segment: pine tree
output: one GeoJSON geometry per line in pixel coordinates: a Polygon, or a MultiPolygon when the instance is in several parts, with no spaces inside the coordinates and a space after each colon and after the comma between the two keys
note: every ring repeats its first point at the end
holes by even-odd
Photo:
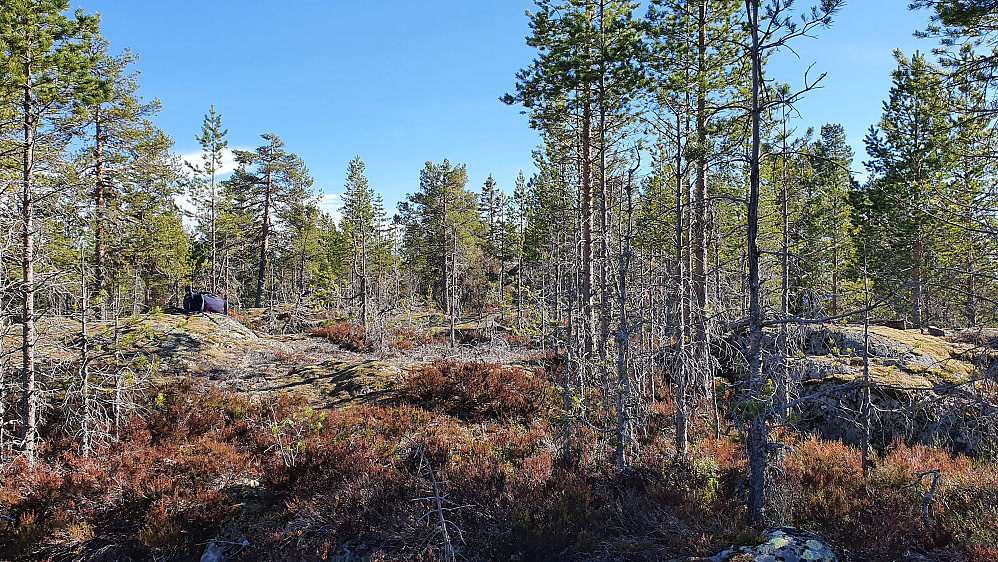
{"type": "Polygon", "coordinates": [[[118,217],[122,202],[121,197],[123,178],[128,166],[149,128],[148,118],[159,112],[159,101],[145,103],[138,95],[137,73],[129,70],[137,58],[127,50],[119,55],[112,55],[107,40],[97,36],[89,44],[89,54],[97,61],[90,73],[95,79],[108,86],[106,93],[89,104],[80,104],[74,117],[75,125],[85,130],[88,138],[81,159],[92,178],[94,215],[93,219],[95,291],[96,299],[100,304],[101,318],[107,318],[107,300],[111,291],[109,276],[118,271],[109,261],[109,255],[116,255],[115,241],[120,241],[122,225],[118,217]]]}
{"type": "Polygon", "coordinates": [[[906,275],[912,324],[922,329],[927,323],[925,293],[927,268],[926,261],[931,253],[932,233],[937,223],[928,211],[942,186],[943,176],[949,167],[952,123],[950,115],[951,106],[939,72],[918,52],[909,60],[899,51],[894,53],[899,65],[893,73],[893,85],[878,128],[872,127],[865,140],[870,160],[866,164],[874,178],[859,194],[861,234],[864,259],[881,271],[881,289],[900,290],[897,281],[906,275]]]}
{"type": "MultiPolygon", "coordinates": [[[[998,164],[989,154],[995,133],[992,119],[988,115],[976,110],[986,104],[986,83],[961,81],[949,88],[954,107],[952,178],[938,204],[936,215],[945,221],[941,238],[947,241],[939,250],[941,270],[949,278],[941,284],[950,289],[955,301],[962,301],[963,324],[973,326],[980,325],[983,312],[988,309],[982,305],[993,297],[996,284],[987,273],[992,267],[992,261],[996,251],[994,233],[998,232],[994,220],[994,207],[997,193],[993,182],[998,164]]],[[[959,323],[951,315],[948,325],[959,323]]],[[[952,307],[946,306],[946,312],[953,313],[952,307]]]]}
{"type": "MultiPolygon", "coordinates": [[[[612,152],[613,131],[618,131],[633,118],[627,108],[638,91],[642,76],[638,63],[641,50],[641,29],[632,17],[638,3],[628,0],[536,0],[538,11],[529,15],[532,34],[527,41],[529,46],[537,48],[539,55],[530,66],[517,74],[516,95],[506,94],[502,99],[506,104],[522,103],[530,112],[531,126],[551,136],[575,139],[573,150],[580,194],[579,225],[579,292],[583,324],[583,347],[587,355],[596,349],[596,298],[602,291],[604,298],[603,308],[608,311],[605,290],[597,286],[598,258],[606,256],[606,216],[609,169],[607,164],[612,152]]],[[[604,329],[604,342],[608,335],[604,329]]]]}
{"type": "Polygon", "coordinates": [[[369,296],[370,292],[369,271],[371,264],[371,253],[376,247],[379,227],[375,193],[364,174],[365,166],[358,156],[349,162],[342,208],[341,230],[350,243],[353,276],[357,281],[356,297],[360,299],[361,322],[366,328],[369,320],[369,296]]]}
{"type": "Polygon", "coordinates": [[[202,148],[202,157],[203,165],[199,167],[190,163],[186,164],[195,174],[190,193],[192,200],[198,207],[207,203],[208,217],[200,217],[206,224],[201,224],[202,230],[207,230],[211,265],[210,276],[210,287],[212,292],[217,292],[218,278],[218,259],[217,220],[220,202],[216,190],[218,175],[223,166],[224,154],[229,142],[225,138],[229,130],[221,127],[221,116],[212,105],[208,113],[204,116],[201,135],[194,136],[202,148]]]}
{"type": "Polygon", "coordinates": [[[255,225],[259,225],[259,246],[254,301],[254,308],[263,307],[275,216],[292,206],[312,197],[311,187],[313,182],[303,161],[297,156],[284,150],[284,144],[277,135],[265,134],[261,137],[268,142],[254,151],[234,151],[238,167],[231,177],[224,183],[224,187],[233,198],[238,213],[255,225]]]}
{"type": "Polygon", "coordinates": [[[761,0],[745,0],[746,21],[750,37],[746,50],[751,66],[751,85],[747,105],[751,134],[747,155],[749,188],[747,207],[746,239],[749,300],[749,348],[747,357],[749,382],[749,408],[752,412],[749,420],[747,445],[750,471],[749,494],[749,509],[751,520],[761,523],[766,502],[768,459],[768,407],[764,393],[763,353],[762,348],[764,312],[762,300],[762,279],[760,273],[760,251],[759,242],[762,151],[762,122],[765,111],[773,106],[775,102],[763,99],[765,54],[784,46],[792,39],[805,35],[816,27],[829,25],[833,14],[842,6],[844,0],[824,0],[798,23],[789,11],[790,5],[779,0],[768,1],[763,8],[761,0]]]}
{"type": "Polygon", "coordinates": [[[65,117],[74,103],[91,103],[108,95],[108,86],[92,76],[91,72],[97,61],[88,51],[88,43],[99,31],[99,17],[78,10],[71,19],[64,14],[70,8],[68,0],[3,0],[0,4],[0,59],[2,98],[17,103],[16,118],[21,130],[15,149],[20,158],[20,209],[21,266],[23,274],[22,312],[23,445],[26,454],[34,463],[38,446],[40,395],[36,377],[35,352],[35,294],[37,287],[34,272],[37,257],[35,251],[35,200],[38,174],[45,166],[45,152],[58,150],[57,139],[49,134],[54,121],[65,117]]]}
{"type": "MultiPolygon", "coordinates": [[[[744,91],[747,69],[736,45],[745,39],[738,17],[740,0],[654,0],[650,5],[647,19],[651,40],[648,65],[658,80],[657,111],[668,114],[679,115],[688,122],[681,158],[690,160],[695,175],[691,213],[690,245],[693,264],[691,275],[694,303],[700,317],[708,305],[708,242],[711,236],[708,224],[709,199],[708,186],[710,173],[725,159],[730,157],[730,147],[737,142],[739,128],[729,127],[731,103],[744,91]]],[[[697,341],[702,341],[706,327],[698,320],[697,341]]]]}
{"type": "Polygon", "coordinates": [[[930,23],[925,31],[915,34],[924,37],[938,37],[941,41],[941,48],[936,51],[940,54],[943,66],[951,70],[953,76],[962,82],[973,81],[989,81],[998,76],[998,3],[994,0],[914,0],[910,5],[910,9],[930,9],[934,12],[930,17],[930,23]],[[973,53],[983,46],[986,53],[973,53]]]}

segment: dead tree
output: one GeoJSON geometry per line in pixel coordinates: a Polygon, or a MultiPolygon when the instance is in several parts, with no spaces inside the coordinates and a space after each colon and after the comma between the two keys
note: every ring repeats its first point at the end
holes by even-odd
{"type": "Polygon", "coordinates": [[[617,349],[617,390],[616,394],[617,434],[617,450],[618,468],[623,471],[626,467],[625,444],[629,434],[626,408],[631,398],[630,375],[627,369],[627,359],[630,336],[627,313],[627,279],[632,253],[633,216],[634,212],[633,197],[633,179],[640,163],[640,151],[635,166],[628,171],[628,176],[624,186],[627,204],[625,234],[619,260],[619,293],[618,297],[619,313],[619,321],[616,339],[617,349]]]}
{"type": "MultiPolygon", "coordinates": [[[[763,372],[762,355],[763,325],[765,314],[762,305],[762,282],[760,274],[760,250],[758,242],[760,206],[760,172],[762,157],[761,119],[767,105],[762,98],[764,85],[763,66],[766,54],[785,46],[796,37],[805,36],[816,27],[829,25],[832,17],[844,0],[825,0],[799,23],[786,12],[790,6],[778,0],[767,1],[763,15],[765,23],[760,19],[760,0],[745,0],[746,16],[750,38],[747,52],[751,65],[751,88],[747,114],[750,120],[751,140],[748,156],[749,188],[747,230],[747,255],[749,310],[748,397],[745,410],[748,415],[748,436],[747,443],[750,473],[749,490],[749,511],[752,522],[761,523],[766,502],[768,455],[768,420],[769,408],[764,393],[766,379],[763,372]]],[[[805,77],[805,89],[776,103],[790,103],[814,87],[817,81],[808,84],[805,77]]]]}

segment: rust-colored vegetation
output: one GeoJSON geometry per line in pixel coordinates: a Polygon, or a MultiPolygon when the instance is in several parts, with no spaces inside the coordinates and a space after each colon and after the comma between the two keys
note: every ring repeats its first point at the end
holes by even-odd
{"type": "MultiPolygon", "coordinates": [[[[194,381],[154,390],[109,449],[85,459],[76,454],[73,439],[57,433],[58,417],[53,418],[45,458],[34,470],[18,459],[0,470],[0,558],[18,560],[71,557],[73,552],[101,552],[120,559],[197,560],[211,539],[249,544],[231,548],[233,560],[329,560],[348,551],[376,560],[441,560],[442,546],[434,506],[427,464],[448,502],[452,539],[465,560],[584,560],[588,559],[675,560],[691,555],[710,556],[751,533],[744,511],[745,457],[737,435],[714,438],[707,422],[697,424],[689,458],[676,458],[670,434],[675,408],[667,395],[654,404],[630,470],[622,474],[613,467],[612,444],[595,428],[574,424],[571,458],[563,458],[564,423],[556,383],[546,371],[490,364],[439,361],[406,373],[397,403],[317,412],[286,394],[255,401],[194,381]]],[[[896,444],[878,455],[868,478],[863,478],[858,450],[841,444],[777,433],[773,438],[785,445],[772,475],[771,519],[816,531],[849,560],[891,561],[916,548],[947,560],[992,561],[998,551],[998,468],[932,448],[896,444]],[[918,475],[936,469],[942,476],[929,505],[930,527],[925,527],[923,505],[929,482],[918,475]]]]}
{"type": "Polygon", "coordinates": [[[328,326],[316,328],[312,330],[312,335],[316,336],[325,337],[345,350],[363,352],[372,350],[372,342],[366,337],[364,328],[362,325],[349,322],[338,322],[328,326]]]}

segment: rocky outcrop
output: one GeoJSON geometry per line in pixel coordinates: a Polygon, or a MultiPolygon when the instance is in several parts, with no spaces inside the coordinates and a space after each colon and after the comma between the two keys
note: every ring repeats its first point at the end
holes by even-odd
{"type": "MultiPolygon", "coordinates": [[[[955,452],[976,455],[993,453],[998,447],[998,406],[973,382],[975,369],[971,359],[972,347],[930,335],[879,327],[872,330],[869,346],[872,408],[871,423],[872,444],[883,447],[899,439],[908,443],[943,444],[955,452]]],[[[863,363],[863,331],[854,327],[817,329],[807,337],[807,352],[802,362],[800,396],[817,395],[798,410],[801,427],[817,432],[827,439],[838,439],[851,444],[860,444],[862,436],[860,410],[863,363]],[[836,393],[836,387],[847,387],[836,393]]]]}
{"type": "Polygon", "coordinates": [[[754,546],[741,546],[726,550],[711,558],[710,562],[797,562],[806,561],[829,562],[837,562],[838,559],[830,546],[817,535],[791,527],[780,527],[764,531],[763,536],[764,542],[754,546]]]}
{"type": "MultiPolygon", "coordinates": [[[[998,409],[993,390],[977,381],[979,370],[974,360],[981,357],[981,350],[971,345],[913,331],[871,326],[869,349],[872,411],[871,438],[874,446],[885,447],[898,440],[909,443],[942,444],[955,452],[976,455],[989,455],[998,452],[998,409]]],[[[824,438],[858,445],[862,438],[861,410],[864,336],[862,328],[855,326],[801,327],[788,336],[775,330],[766,330],[767,368],[774,380],[783,372],[792,380],[792,397],[809,397],[790,412],[786,419],[797,429],[818,434],[824,438]]],[[[740,366],[734,365],[729,369],[737,379],[740,366]]]]}
{"type": "Polygon", "coordinates": [[[331,360],[316,364],[299,367],[289,372],[281,389],[289,389],[307,385],[318,400],[328,407],[339,407],[356,404],[368,404],[390,399],[396,394],[395,389],[401,370],[396,366],[380,361],[370,359],[358,361],[331,360]]]}

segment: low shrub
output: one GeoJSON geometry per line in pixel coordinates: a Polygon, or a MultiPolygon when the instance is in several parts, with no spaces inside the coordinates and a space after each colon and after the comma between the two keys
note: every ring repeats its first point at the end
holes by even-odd
{"type": "MultiPolygon", "coordinates": [[[[296,396],[280,394],[253,401],[195,380],[154,390],[142,406],[143,414],[124,423],[118,443],[87,459],[74,453],[73,437],[52,429],[43,461],[32,470],[22,458],[0,466],[0,559],[84,558],[110,543],[133,559],[196,559],[213,538],[250,542],[239,557],[256,560],[307,559],[353,559],[439,560],[441,541],[429,470],[446,500],[461,556],[469,560],[669,560],[694,554],[709,556],[756,533],[745,513],[746,457],[738,435],[718,437],[700,425],[691,435],[689,457],[677,458],[671,432],[675,408],[670,398],[655,404],[628,471],[616,470],[612,443],[597,422],[573,425],[571,459],[562,458],[562,428],[556,415],[561,399],[543,371],[491,364],[437,361],[405,375],[397,402],[316,412],[296,396]]],[[[977,562],[998,559],[998,467],[937,449],[896,444],[877,459],[865,480],[856,448],[775,431],[772,439],[784,445],[772,460],[770,519],[817,532],[850,560],[887,562],[917,548],[945,560],[977,562]],[[915,485],[919,474],[938,469],[942,478],[930,504],[931,528],[924,527],[922,505],[928,482],[915,485]]]]}
{"type": "Polygon", "coordinates": [[[547,380],[542,369],[529,370],[483,362],[463,363],[440,360],[410,372],[400,386],[400,395],[405,402],[417,405],[438,413],[445,413],[469,421],[479,421],[486,418],[532,418],[555,407],[556,391],[547,380]]]}
{"type": "Polygon", "coordinates": [[[389,336],[387,342],[389,347],[401,350],[412,350],[421,345],[443,344],[446,339],[442,337],[425,330],[400,326],[392,326],[388,328],[389,336]]]}
{"type": "Polygon", "coordinates": [[[359,352],[367,352],[373,350],[373,343],[366,337],[364,327],[361,325],[349,322],[341,322],[322,327],[314,328],[311,333],[315,336],[325,337],[345,350],[359,352]]]}

